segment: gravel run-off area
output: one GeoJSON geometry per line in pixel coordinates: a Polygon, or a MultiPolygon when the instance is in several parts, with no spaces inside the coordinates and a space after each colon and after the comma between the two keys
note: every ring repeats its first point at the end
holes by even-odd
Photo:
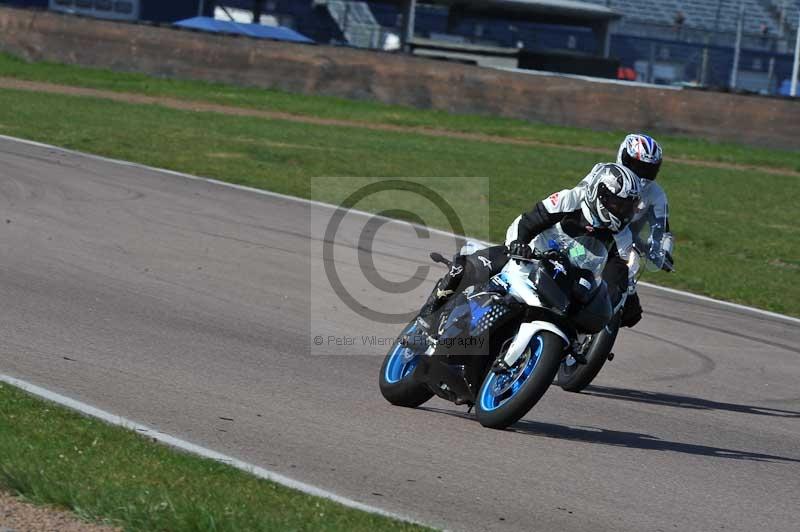
{"type": "Polygon", "coordinates": [[[43,507],[24,502],[8,493],[0,490],[0,532],[114,532],[121,529],[87,522],[80,519],[69,512],[51,507],[43,507]]]}

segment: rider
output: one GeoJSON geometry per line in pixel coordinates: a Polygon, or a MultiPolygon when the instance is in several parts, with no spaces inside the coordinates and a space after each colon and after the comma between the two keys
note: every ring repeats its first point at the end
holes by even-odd
{"type": "Polygon", "coordinates": [[[614,243],[617,250],[609,260],[603,275],[608,285],[612,302],[616,303],[629,285],[627,261],[619,257],[629,257],[633,244],[632,234],[627,226],[640,202],[641,186],[639,178],[624,166],[616,163],[600,163],[595,166],[587,177],[574,188],[557,192],[536,204],[531,211],[520,215],[508,228],[505,246],[490,247],[468,255],[457,254],[448,273],[440,279],[420,313],[422,319],[435,312],[452,293],[462,284],[464,288],[496,274],[506,263],[509,255],[530,257],[532,253],[530,243],[541,232],[561,222],[562,229],[572,237],[591,235],[610,246],[614,243]]]}
{"type": "MultiPolygon", "coordinates": [[[[641,202],[631,222],[630,227],[636,246],[647,253],[651,261],[666,271],[671,271],[674,263],[671,253],[671,235],[669,227],[667,196],[661,187],[655,182],[663,160],[662,149],[655,139],[643,134],[630,134],[625,137],[618,150],[617,163],[626,167],[638,176],[642,182],[641,202]],[[641,231],[645,224],[649,224],[649,237],[647,243],[643,242],[640,236],[641,231]],[[665,249],[661,248],[663,242],[669,242],[665,249]]],[[[631,289],[622,313],[621,325],[631,327],[640,321],[642,312],[638,294],[631,289]]]]}

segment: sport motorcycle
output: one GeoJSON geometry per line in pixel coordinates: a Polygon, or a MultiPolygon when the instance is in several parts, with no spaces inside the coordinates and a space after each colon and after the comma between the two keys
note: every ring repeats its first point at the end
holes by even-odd
{"type": "MultiPolygon", "coordinates": [[[[485,427],[501,429],[512,425],[534,407],[554,380],[562,364],[580,345],[581,338],[599,333],[612,317],[613,311],[606,284],[600,278],[608,256],[603,243],[591,236],[570,237],[559,224],[535,237],[531,259],[511,255],[498,273],[453,295],[433,314],[415,319],[405,327],[387,354],[380,370],[379,384],[382,395],[393,405],[416,408],[435,396],[474,409],[478,421],[485,427]]],[[[435,253],[430,255],[434,261],[449,265],[449,261],[435,253]]]]}

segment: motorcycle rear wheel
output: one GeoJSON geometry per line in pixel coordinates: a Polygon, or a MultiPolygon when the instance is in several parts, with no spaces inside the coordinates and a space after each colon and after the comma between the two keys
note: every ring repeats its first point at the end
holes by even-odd
{"type": "Polygon", "coordinates": [[[614,318],[610,324],[599,333],[595,334],[586,352],[586,364],[575,364],[570,365],[566,359],[560,364],[558,372],[557,383],[563,390],[576,393],[583,391],[596,377],[603,367],[612,349],[619,330],[619,318],[614,318]]]}

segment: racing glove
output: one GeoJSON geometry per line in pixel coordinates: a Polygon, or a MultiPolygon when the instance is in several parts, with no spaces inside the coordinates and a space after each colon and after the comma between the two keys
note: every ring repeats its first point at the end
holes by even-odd
{"type": "Polygon", "coordinates": [[[532,251],[530,247],[526,242],[518,240],[514,240],[508,245],[509,255],[521,257],[529,260],[532,256],[532,251]]]}

